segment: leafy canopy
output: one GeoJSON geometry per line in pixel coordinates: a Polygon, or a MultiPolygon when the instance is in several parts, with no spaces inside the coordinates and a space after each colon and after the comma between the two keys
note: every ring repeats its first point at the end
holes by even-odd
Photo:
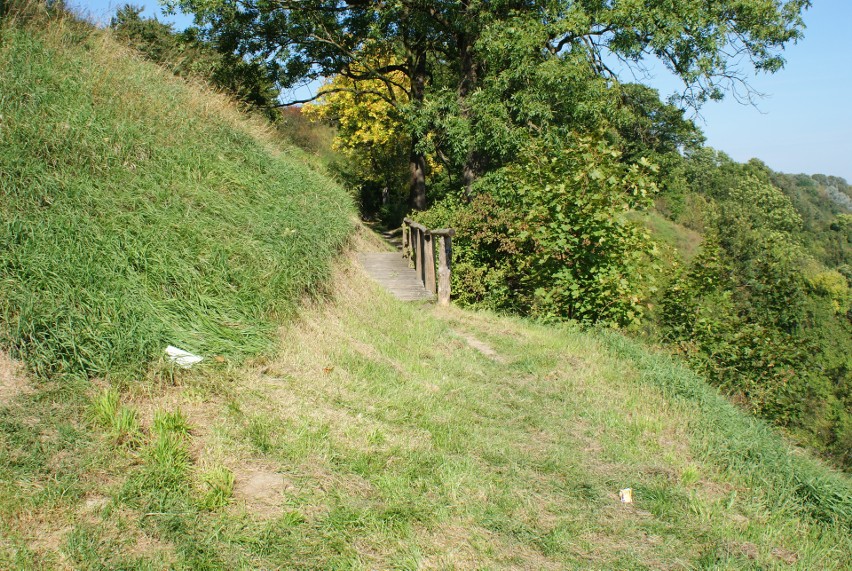
{"type": "Polygon", "coordinates": [[[682,101],[696,106],[709,99],[721,98],[726,89],[746,83],[748,67],[773,73],[783,65],[782,47],[802,36],[801,12],[810,5],[810,0],[497,0],[394,0],[378,3],[365,0],[168,0],[167,5],[195,14],[196,22],[221,49],[277,67],[280,88],[309,80],[340,75],[352,82],[345,87],[355,94],[368,92],[401,109],[413,148],[410,154],[412,205],[425,208],[425,154],[433,152],[469,190],[474,179],[507,163],[529,139],[554,125],[596,130],[611,108],[606,93],[617,76],[609,62],[620,61],[635,69],[645,57],[655,57],[685,82],[682,101]],[[375,46],[389,59],[375,62],[375,46]]]}

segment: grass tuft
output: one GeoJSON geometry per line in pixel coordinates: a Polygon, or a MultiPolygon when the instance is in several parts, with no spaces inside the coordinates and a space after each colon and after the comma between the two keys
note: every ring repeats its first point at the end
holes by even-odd
{"type": "Polygon", "coordinates": [[[217,466],[202,474],[201,479],[205,488],[205,492],[201,502],[201,508],[210,511],[214,511],[223,507],[229,503],[233,495],[235,483],[235,478],[233,472],[224,466],[217,466]]]}
{"type": "Polygon", "coordinates": [[[119,444],[135,445],[141,437],[141,429],[136,411],[131,407],[120,404],[120,398],[118,392],[112,388],[108,388],[94,397],[90,409],[90,414],[94,422],[107,429],[111,437],[119,444]]]}
{"type": "Polygon", "coordinates": [[[92,418],[103,427],[112,427],[119,408],[120,397],[116,389],[108,388],[94,398],[92,404],[92,418]]]}
{"type": "Polygon", "coordinates": [[[190,429],[188,421],[184,414],[179,409],[173,412],[161,411],[159,410],[154,413],[153,426],[152,430],[154,434],[159,435],[171,433],[181,437],[188,437],[190,433],[190,429]]]}

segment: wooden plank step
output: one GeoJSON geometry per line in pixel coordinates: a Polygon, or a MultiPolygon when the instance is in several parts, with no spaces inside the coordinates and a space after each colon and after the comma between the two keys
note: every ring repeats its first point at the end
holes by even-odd
{"type": "Polygon", "coordinates": [[[414,269],[409,267],[407,262],[399,252],[374,252],[359,254],[359,261],[369,276],[386,289],[398,299],[405,301],[431,301],[435,300],[435,295],[426,289],[414,269]]]}

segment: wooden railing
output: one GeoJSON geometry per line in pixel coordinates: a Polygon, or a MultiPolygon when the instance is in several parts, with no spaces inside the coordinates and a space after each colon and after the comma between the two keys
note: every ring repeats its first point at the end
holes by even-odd
{"type": "Polygon", "coordinates": [[[442,305],[449,305],[451,293],[450,283],[452,256],[452,238],[456,232],[452,229],[430,229],[408,218],[404,218],[402,226],[402,248],[404,257],[413,261],[414,267],[427,290],[433,293],[437,293],[438,303],[442,305]],[[434,237],[438,237],[437,260],[437,272],[434,241],[434,237]]]}

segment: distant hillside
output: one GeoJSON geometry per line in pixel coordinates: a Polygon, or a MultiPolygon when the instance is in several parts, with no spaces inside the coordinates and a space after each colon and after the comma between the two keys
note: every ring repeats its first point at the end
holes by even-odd
{"type": "MultiPolygon", "coordinates": [[[[852,213],[852,188],[843,178],[821,175],[796,175],[777,173],[772,173],[772,182],[787,195],[802,218],[802,236],[805,243],[819,260],[830,267],[852,266],[852,225],[839,223],[837,216],[852,213]]],[[[852,279],[852,274],[847,270],[847,278],[852,279]]]]}
{"type": "Polygon", "coordinates": [[[825,186],[828,197],[847,212],[852,212],[852,187],[847,184],[844,179],[840,179],[836,183],[831,181],[825,186]]]}
{"type": "Polygon", "coordinates": [[[0,29],[0,285],[0,343],[44,376],[67,374],[90,377],[137,375],[170,344],[195,352],[237,358],[268,349],[280,316],[289,314],[306,291],[315,291],[327,274],[331,258],[347,238],[353,213],[349,198],[339,186],[307,165],[301,151],[278,142],[264,124],[248,122],[226,98],[201,90],[140,59],[102,32],[46,8],[30,8],[28,12],[7,14],[0,29]]]}

